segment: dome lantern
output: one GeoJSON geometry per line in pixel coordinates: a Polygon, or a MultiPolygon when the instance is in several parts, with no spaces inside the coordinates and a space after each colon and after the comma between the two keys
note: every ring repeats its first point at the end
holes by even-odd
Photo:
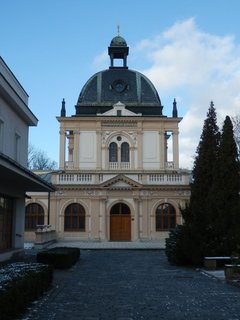
{"type": "Polygon", "coordinates": [[[108,48],[108,53],[110,57],[110,68],[128,68],[127,65],[127,56],[129,52],[129,48],[124,38],[119,35],[119,26],[118,29],[118,35],[114,37],[111,41],[110,45],[108,48]],[[123,60],[123,64],[122,67],[116,66],[114,66],[114,60],[116,59],[121,59],[123,60]]]}

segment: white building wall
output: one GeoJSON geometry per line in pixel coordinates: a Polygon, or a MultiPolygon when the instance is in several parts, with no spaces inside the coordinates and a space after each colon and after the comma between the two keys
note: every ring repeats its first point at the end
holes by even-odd
{"type": "Polygon", "coordinates": [[[80,134],[80,158],[79,156],[80,161],[79,165],[80,169],[96,169],[96,155],[97,151],[96,146],[96,132],[94,131],[81,131],[80,134]]]}
{"type": "MultiPolygon", "coordinates": [[[[11,90],[10,87],[13,88],[14,91],[17,96],[19,96],[19,97],[25,105],[28,105],[28,96],[27,94],[19,82],[15,77],[11,71],[5,63],[1,57],[0,58],[0,72],[4,77],[5,81],[5,84],[3,82],[2,85],[5,86],[6,83],[6,87],[7,85],[6,89],[8,86],[10,91],[11,90]],[[10,84],[10,86],[8,85],[10,84]]],[[[12,97],[13,99],[13,94],[12,97]]]]}
{"type": "Polygon", "coordinates": [[[143,154],[143,169],[158,169],[159,167],[159,160],[160,162],[159,154],[160,156],[159,147],[159,135],[157,131],[146,131],[144,132],[143,133],[143,146],[142,150],[143,154]]]}
{"type": "Polygon", "coordinates": [[[0,111],[1,133],[2,136],[1,141],[1,152],[13,159],[19,162],[22,166],[27,166],[28,146],[28,126],[25,121],[23,121],[5,101],[0,97],[0,111]],[[18,136],[18,141],[17,152],[18,154],[16,158],[16,142],[15,140],[18,136]]]}

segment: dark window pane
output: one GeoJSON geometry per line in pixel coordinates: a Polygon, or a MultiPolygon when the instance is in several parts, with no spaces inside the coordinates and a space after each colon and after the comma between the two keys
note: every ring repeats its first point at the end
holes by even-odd
{"type": "Polygon", "coordinates": [[[130,214],[130,210],[128,206],[127,205],[122,203],[121,206],[121,214],[130,214]]]}
{"type": "Polygon", "coordinates": [[[114,214],[128,214],[132,213],[130,211],[130,209],[126,204],[122,203],[118,203],[114,205],[111,209],[110,213],[111,215],[114,214]]]}
{"type": "Polygon", "coordinates": [[[35,230],[37,225],[43,225],[44,223],[44,210],[42,206],[36,203],[32,203],[28,205],[27,206],[25,210],[25,229],[28,230],[35,230]]]}
{"type": "Polygon", "coordinates": [[[156,213],[156,231],[167,230],[168,230],[175,227],[176,223],[176,213],[174,208],[171,204],[165,203],[166,204],[162,204],[157,208],[156,213]]]}
{"type": "Polygon", "coordinates": [[[75,203],[68,206],[65,211],[64,228],[65,231],[85,231],[85,210],[83,206],[77,203],[75,203]]]}
{"type": "Polygon", "coordinates": [[[129,162],[129,144],[127,142],[123,142],[121,146],[121,162],[129,162]]]}
{"type": "Polygon", "coordinates": [[[73,229],[77,229],[78,227],[78,218],[79,217],[76,216],[72,217],[72,227],[73,229]]]}
{"type": "Polygon", "coordinates": [[[120,214],[120,203],[118,203],[114,205],[111,209],[110,214],[120,214]]]}
{"type": "Polygon", "coordinates": [[[118,148],[116,143],[115,142],[111,142],[113,143],[110,143],[109,148],[109,162],[117,162],[118,160],[118,148]]]}
{"type": "Polygon", "coordinates": [[[80,216],[79,227],[82,231],[83,230],[85,229],[85,218],[83,215],[81,218],[80,216]]]}

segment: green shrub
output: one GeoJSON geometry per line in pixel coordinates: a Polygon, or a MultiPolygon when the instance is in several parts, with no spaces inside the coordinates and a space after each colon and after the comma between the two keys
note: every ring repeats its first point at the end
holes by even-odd
{"type": "Polygon", "coordinates": [[[0,316],[1,320],[9,320],[16,319],[26,308],[30,303],[32,301],[36,299],[45,291],[50,287],[52,280],[53,275],[53,271],[52,267],[37,263],[27,263],[18,262],[7,265],[0,269],[0,309],[1,311],[0,316]]]}
{"type": "Polygon", "coordinates": [[[184,239],[185,235],[185,231],[186,231],[184,226],[177,225],[176,228],[172,229],[169,234],[169,238],[166,239],[166,248],[165,253],[170,263],[178,265],[184,265],[189,263],[188,259],[185,254],[186,248],[184,247],[185,243],[184,239]]]}
{"type": "Polygon", "coordinates": [[[79,260],[80,256],[80,249],[78,248],[61,247],[58,247],[51,249],[40,252],[37,255],[37,262],[40,262],[46,264],[52,265],[54,268],[59,269],[65,269],[69,268],[73,265],[79,260]]]}

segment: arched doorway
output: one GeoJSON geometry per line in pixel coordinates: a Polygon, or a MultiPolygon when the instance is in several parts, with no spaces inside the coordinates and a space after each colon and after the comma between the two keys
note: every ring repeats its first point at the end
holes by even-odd
{"type": "Polygon", "coordinates": [[[111,208],[110,215],[110,240],[115,241],[130,241],[131,239],[131,214],[130,209],[126,204],[122,203],[117,203],[111,208]]]}

